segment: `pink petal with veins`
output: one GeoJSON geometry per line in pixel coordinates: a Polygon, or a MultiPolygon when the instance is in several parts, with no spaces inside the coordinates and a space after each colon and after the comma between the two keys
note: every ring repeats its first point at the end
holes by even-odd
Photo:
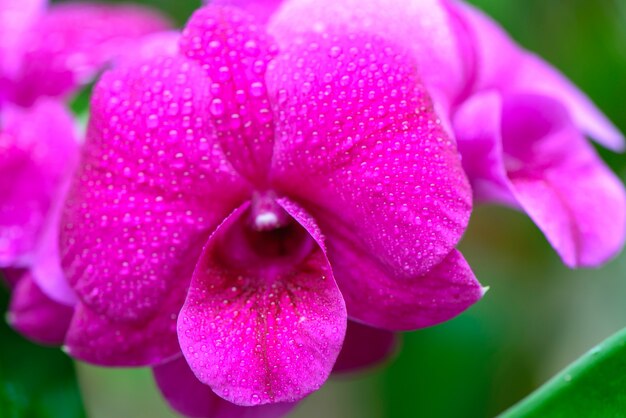
{"type": "Polygon", "coordinates": [[[255,212],[247,204],[229,216],[209,240],[196,267],[189,292],[178,323],[179,338],[184,355],[198,379],[212,388],[220,397],[239,405],[246,406],[295,401],[320,388],[328,377],[339,353],[346,329],[346,314],[344,302],[336,285],[322,246],[322,237],[310,216],[287,200],[278,201],[292,218],[281,229],[263,232],[247,224],[255,212]]]}

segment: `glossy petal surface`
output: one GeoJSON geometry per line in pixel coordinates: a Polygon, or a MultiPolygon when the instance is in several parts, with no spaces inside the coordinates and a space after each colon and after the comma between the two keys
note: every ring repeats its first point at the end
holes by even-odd
{"type": "Polygon", "coordinates": [[[277,418],[286,415],[296,404],[278,404],[244,407],[233,404],[217,396],[210,387],[200,382],[195,376],[189,367],[185,359],[181,356],[173,361],[154,367],[153,371],[156,382],[161,392],[173,409],[186,416],[196,418],[277,418]]]}
{"type": "Polygon", "coordinates": [[[505,154],[511,157],[508,170],[516,195],[522,206],[543,232],[567,264],[572,267],[589,267],[598,265],[613,257],[623,246],[626,235],[626,192],[621,182],[603,162],[573,124],[565,108],[558,102],[538,96],[515,96],[506,101],[503,112],[502,134],[505,154]]]}
{"type": "Polygon", "coordinates": [[[453,126],[456,133],[459,150],[463,156],[463,166],[472,184],[475,200],[481,203],[485,202],[506,204],[512,207],[520,207],[512,192],[505,165],[505,157],[500,135],[502,119],[502,96],[495,91],[491,90],[484,93],[474,95],[463,103],[457,111],[453,120],[453,126]]]}

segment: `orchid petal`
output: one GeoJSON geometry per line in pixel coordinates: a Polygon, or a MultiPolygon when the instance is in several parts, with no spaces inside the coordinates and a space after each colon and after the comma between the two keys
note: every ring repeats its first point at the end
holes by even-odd
{"type": "Polygon", "coordinates": [[[39,237],[37,246],[34,252],[31,268],[32,277],[39,287],[48,297],[54,301],[68,306],[72,306],[76,304],[77,300],[76,294],[70,286],[62,269],[59,248],[60,220],[63,206],[69,187],[69,175],[75,168],[75,163],[68,162],[68,176],[60,187],[48,213],[47,218],[39,237]]]}
{"type": "Polygon", "coordinates": [[[10,325],[26,337],[38,343],[48,345],[59,345],[63,343],[72,315],[73,309],[69,306],[56,302],[45,295],[30,275],[26,274],[18,283],[12,294],[7,320],[10,325]]]}
{"type": "Polygon", "coordinates": [[[232,168],[215,142],[207,122],[208,106],[205,93],[209,84],[200,66],[184,58],[172,57],[158,57],[153,60],[107,73],[96,87],[93,95],[91,116],[81,168],[74,178],[74,185],[67,202],[63,221],[62,246],[63,265],[70,282],[82,300],[96,313],[106,315],[112,320],[143,321],[159,312],[167,318],[177,313],[184,300],[187,286],[202,244],[223,218],[247,196],[247,185],[232,168]],[[162,310],[162,300],[172,297],[175,292],[179,301],[178,307],[172,302],[169,313],[162,310]]]}
{"type": "Polygon", "coordinates": [[[604,163],[574,125],[563,105],[549,97],[530,95],[515,95],[507,98],[504,104],[502,126],[502,134],[505,154],[511,159],[508,170],[515,194],[522,207],[541,229],[568,266],[575,267],[590,267],[600,265],[616,255],[623,246],[626,235],[626,192],[622,183],[604,163]]]}
{"type": "Polygon", "coordinates": [[[125,51],[132,48],[145,35],[167,29],[170,25],[161,15],[147,8],[127,5],[112,5],[81,3],[54,4],[33,26],[27,37],[15,101],[23,105],[30,105],[39,95],[57,96],[66,94],[79,85],[88,83],[104,65],[125,51]]]}
{"type": "Polygon", "coordinates": [[[463,166],[472,185],[475,201],[491,203],[499,203],[518,208],[519,204],[513,194],[505,167],[505,158],[501,136],[502,99],[499,93],[490,90],[474,95],[463,103],[456,111],[453,121],[454,129],[457,135],[457,143],[462,156],[463,166]]]}
{"type": "Polygon", "coordinates": [[[86,304],[79,302],[75,307],[74,313],[65,340],[64,350],[73,357],[96,365],[114,367],[130,367],[151,366],[163,363],[176,357],[180,350],[176,336],[176,329],[177,311],[181,305],[179,300],[178,292],[172,292],[172,295],[162,302],[162,307],[149,319],[142,321],[115,321],[104,315],[99,314],[90,309],[86,304]]]}
{"type": "Polygon", "coordinates": [[[416,77],[417,72],[410,58],[399,52],[380,38],[364,34],[348,33],[337,36],[304,35],[272,62],[268,70],[268,83],[278,122],[272,169],[273,181],[277,188],[302,202],[318,221],[336,219],[351,228],[354,241],[399,280],[421,276],[443,260],[458,242],[467,224],[471,208],[471,193],[454,141],[447,137],[438,121],[424,86],[416,77]]]}
{"type": "Polygon", "coordinates": [[[186,57],[201,64],[205,70],[211,96],[208,110],[214,129],[213,134],[235,169],[258,187],[266,187],[267,173],[272,154],[274,135],[273,115],[270,108],[265,83],[265,73],[266,65],[276,53],[276,47],[265,32],[264,28],[255,23],[249,15],[235,8],[217,7],[207,7],[199,10],[193,15],[185,29],[180,43],[181,51],[186,57]]]}
{"type": "Polygon", "coordinates": [[[74,165],[78,155],[78,145],[71,116],[60,102],[40,99],[30,110],[7,105],[3,110],[3,130],[0,134],[0,267],[27,267],[31,265],[36,246],[52,202],[57,199],[62,179],[74,165]]]}
{"type": "Polygon", "coordinates": [[[551,97],[562,102],[566,106],[577,126],[605,147],[616,150],[624,150],[624,137],[619,131],[593,103],[590,99],[557,70],[538,57],[523,50],[515,44],[500,26],[476,8],[459,2],[450,2],[459,12],[470,28],[478,57],[475,91],[480,91],[484,89],[497,88],[504,92],[536,94],[551,97]]]}
{"type": "Polygon", "coordinates": [[[332,271],[321,246],[321,236],[312,218],[285,199],[279,202],[295,220],[293,232],[313,241],[307,253],[303,253],[283,268],[277,263],[255,266],[243,264],[237,258],[241,253],[232,248],[229,253],[224,248],[237,247],[229,242],[236,242],[248,211],[247,205],[241,207],[227,218],[210,239],[196,267],[186,302],[181,312],[178,327],[181,349],[197,378],[212,388],[217,395],[233,403],[244,406],[297,401],[320,387],[328,377],[340,351],[346,328],[346,314],[344,302],[334,282],[332,271]]]}
{"type": "Polygon", "coordinates": [[[470,98],[457,112],[454,123],[460,149],[477,195],[477,199],[508,204],[526,212],[543,232],[568,266],[597,266],[615,255],[623,245],[626,234],[626,193],[622,184],[605,165],[577,129],[564,106],[551,97],[529,94],[513,94],[502,97],[492,92],[487,92],[470,98]]]}
{"type": "Polygon", "coordinates": [[[161,392],[173,409],[186,416],[194,418],[278,418],[287,414],[296,405],[287,403],[253,406],[238,406],[219,397],[212,391],[210,387],[200,382],[195,376],[182,356],[176,359],[161,365],[156,366],[153,370],[155,379],[161,392]]]}
{"type": "Polygon", "coordinates": [[[439,264],[423,275],[411,277],[399,277],[385,265],[373,254],[355,240],[353,231],[350,226],[337,222],[320,222],[320,227],[325,231],[329,257],[335,277],[344,298],[350,318],[371,326],[396,331],[414,330],[434,325],[451,319],[464,311],[480,299],[485,292],[461,254],[454,250],[439,264]]]}
{"type": "Polygon", "coordinates": [[[349,372],[372,366],[382,362],[391,357],[398,343],[396,334],[385,330],[374,328],[352,321],[348,321],[348,326],[346,332],[346,337],[343,344],[342,349],[333,368],[333,373],[349,372]]]}

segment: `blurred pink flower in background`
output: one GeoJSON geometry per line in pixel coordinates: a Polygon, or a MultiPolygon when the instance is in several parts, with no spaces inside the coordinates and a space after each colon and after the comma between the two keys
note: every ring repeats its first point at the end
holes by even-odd
{"type": "Polygon", "coordinates": [[[623,150],[624,137],[592,103],[589,99],[561,74],[538,57],[517,47],[500,27],[479,11],[464,4],[454,2],[451,7],[461,23],[461,38],[473,52],[466,60],[474,68],[470,93],[453,111],[454,130],[464,159],[464,166],[473,186],[477,201],[504,204],[525,211],[542,231],[566,264],[571,267],[596,267],[615,256],[623,247],[626,234],[626,195],[623,184],[604,163],[586,139],[585,134],[613,150],[623,150]]]}
{"type": "MultiPolygon", "coordinates": [[[[209,7],[196,12],[182,34],[179,53],[125,66],[105,74],[95,89],[84,157],[75,178],[63,219],[62,246],[64,268],[79,300],[65,343],[69,354],[85,361],[112,366],[155,366],[157,380],[174,407],[189,415],[214,416],[196,410],[226,403],[242,413],[277,414],[320,387],[332,372],[346,336],[347,318],[386,330],[412,330],[453,318],[481,297],[483,290],[460,254],[454,249],[466,226],[471,208],[471,193],[455,146],[441,126],[410,55],[402,48],[372,33],[353,30],[310,32],[279,38],[279,47],[252,18],[234,8],[209,7]],[[192,397],[196,389],[180,390],[175,381],[186,382],[216,399],[192,397]]],[[[337,365],[342,371],[384,358],[394,343],[390,333],[354,324],[348,336],[364,342],[348,346],[365,353],[346,357],[337,365]]]]}
{"type": "Polygon", "coordinates": [[[62,344],[76,298],[61,272],[58,250],[58,232],[60,212],[70,179],[78,159],[79,143],[76,124],[62,101],[83,84],[91,81],[110,60],[132,48],[145,35],[168,28],[168,24],[161,16],[149,10],[130,6],[109,6],[67,3],[48,7],[45,1],[27,0],[0,0],[0,267],[11,276],[14,288],[8,320],[18,330],[35,341],[50,344],[62,344]]]}

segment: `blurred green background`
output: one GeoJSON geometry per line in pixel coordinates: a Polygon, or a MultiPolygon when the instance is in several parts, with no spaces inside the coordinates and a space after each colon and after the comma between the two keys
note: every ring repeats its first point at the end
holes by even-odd
{"type": "MultiPolygon", "coordinates": [[[[492,417],[526,395],[555,373],[595,344],[626,325],[626,255],[621,256],[601,269],[573,271],[566,269],[532,223],[523,215],[503,208],[483,207],[476,210],[461,247],[482,283],[491,287],[484,300],[456,319],[440,326],[404,335],[402,346],[395,358],[383,367],[363,373],[333,379],[321,390],[305,400],[292,416],[299,418],[311,417],[468,418],[492,417]]],[[[617,125],[626,133],[626,2],[622,0],[575,0],[547,2],[543,0],[474,0],[476,4],[502,23],[518,42],[549,60],[589,94],[617,125]]],[[[174,418],[157,393],[148,370],[112,370],[78,364],[77,371],[88,415],[92,418],[132,417],[174,418]]],[[[71,376],[71,365],[60,351],[31,347],[4,326],[0,330],[1,346],[0,373],[16,377],[18,370],[27,370],[26,375],[0,390],[0,417],[57,417],[62,415],[46,415],[41,409],[10,416],[2,406],[3,397],[19,397],[19,390],[33,393],[49,373],[37,374],[38,384],[27,382],[34,370],[53,369],[52,375],[71,376]],[[29,362],[17,362],[10,352],[29,352],[29,362]]],[[[190,0],[147,0],[142,2],[161,8],[181,25],[199,2],[190,0]]],[[[624,180],[626,174],[626,158],[601,150],[602,155],[624,180]]],[[[69,388],[50,401],[44,396],[43,405],[72,404],[71,382],[69,388]]],[[[81,416],[69,407],[68,418],[81,416]]]]}

